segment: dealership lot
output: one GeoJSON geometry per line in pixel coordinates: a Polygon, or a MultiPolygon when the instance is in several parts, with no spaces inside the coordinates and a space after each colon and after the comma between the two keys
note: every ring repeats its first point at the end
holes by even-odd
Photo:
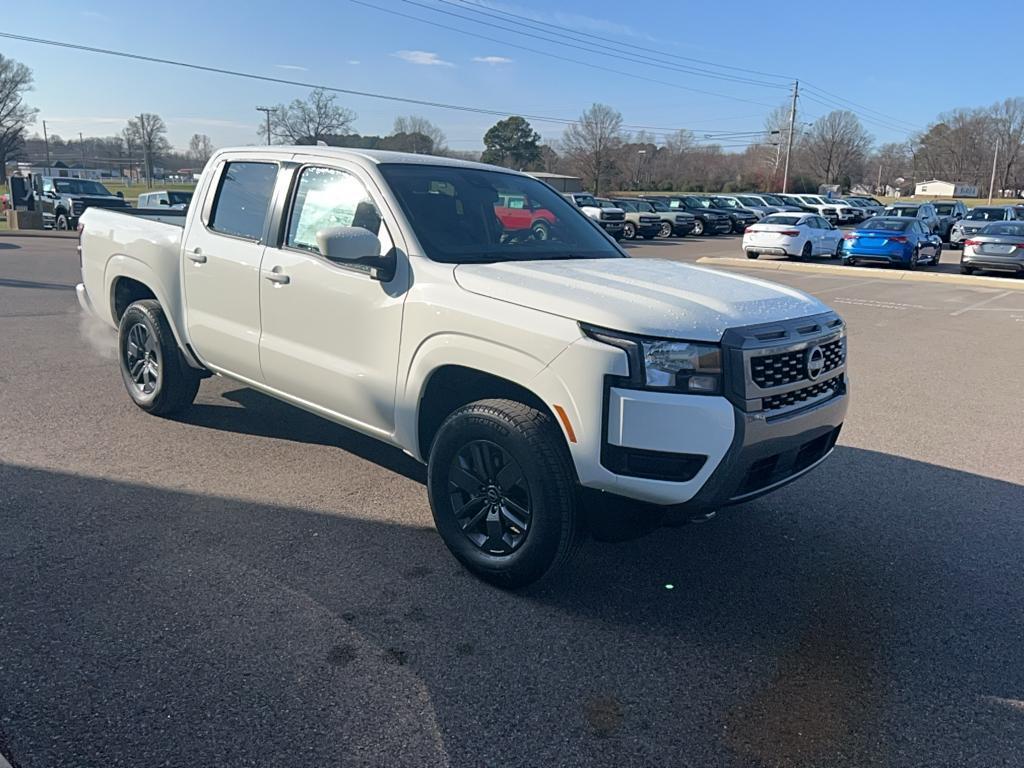
{"type": "MultiPolygon", "coordinates": [[[[0,649],[0,753],[16,766],[149,765],[664,765],[789,766],[1012,765],[1024,740],[1024,600],[1019,584],[1024,537],[1024,425],[1019,390],[1024,344],[1024,290],[880,280],[859,269],[847,275],[739,270],[819,295],[843,314],[850,326],[851,413],[834,456],[821,469],[774,495],[725,512],[710,524],[663,530],[623,544],[590,544],[562,580],[518,594],[501,593],[464,574],[434,534],[420,467],[396,451],[222,379],[204,381],[195,408],[182,421],[157,421],[131,406],[112,359],[112,335],[82,319],[74,298],[77,266],[73,240],[0,237],[0,525],[0,649]]],[[[738,237],[629,244],[631,254],[683,260],[741,256],[738,237]]],[[[958,252],[945,251],[941,270],[955,271],[958,252]]]]}

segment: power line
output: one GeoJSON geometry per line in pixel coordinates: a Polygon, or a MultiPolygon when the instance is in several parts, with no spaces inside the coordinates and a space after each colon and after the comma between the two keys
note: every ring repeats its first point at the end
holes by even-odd
{"type": "Polygon", "coordinates": [[[573,58],[491,37],[419,17],[399,11],[374,5],[363,0],[348,0],[349,2],[384,13],[418,22],[481,40],[485,40],[550,58],[575,64],[672,88],[769,108],[773,106],[765,103],[739,97],[689,87],[632,73],[624,72],[618,69],[588,62],[573,58]]]}
{"type": "MultiPolygon", "coordinates": [[[[495,8],[488,8],[489,13],[480,10],[476,12],[486,15],[498,14],[515,20],[520,23],[526,23],[536,28],[542,25],[573,36],[590,38],[606,46],[617,46],[621,48],[635,48],[637,47],[611,41],[607,37],[576,30],[572,30],[566,27],[548,23],[519,14],[495,8]]],[[[696,58],[684,56],[650,48],[651,52],[663,56],[729,70],[790,81],[795,79],[791,76],[772,73],[728,65],[720,64],[696,58]]],[[[458,0],[461,4],[472,7],[481,7],[480,3],[473,0],[458,0]]],[[[438,0],[449,4],[450,0],[438,0]]]]}
{"type": "MultiPolygon", "coordinates": [[[[497,117],[517,115],[536,122],[566,125],[577,123],[579,119],[539,115],[512,110],[497,110],[370,92],[241,71],[116,50],[4,32],[0,32],[0,37],[36,44],[111,56],[133,60],[166,65],[209,73],[224,75],[283,85],[295,86],[354,96],[497,117]]],[[[668,128],[645,125],[635,125],[623,124],[624,129],[658,131],[669,134],[681,131],[694,132],[693,129],[677,127],[668,128]]]]}
{"type": "MultiPolygon", "coordinates": [[[[544,36],[552,33],[550,29],[538,24],[528,25],[543,33],[540,37],[537,32],[522,31],[523,22],[516,22],[520,28],[501,25],[431,6],[415,0],[401,0],[407,4],[484,26],[531,38],[544,40],[559,45],[605,56],[616,57],[627,57],[628,61],[646,66],[654,66],[673,69],[680,72],[708,78],[771,88],[786,88],[784,84],[768,82],[735,75],[724,74],[693,66],[676,64],[631,50],[627,46],[603,40],[599,48],[591,41],[584,40],[567,30],[562,32],[564,28],[552,27],[562,33],[561,39],[544,36]],[[583,43],[583,45],[567,42],[565,38],[583,43]]],[[[475,9],[465,9],[472,13],[506,22],[501,16],[475,9]]],[[[464,7],[451,0],[435,0],[435,2],[463,9],[464,7]]]]}

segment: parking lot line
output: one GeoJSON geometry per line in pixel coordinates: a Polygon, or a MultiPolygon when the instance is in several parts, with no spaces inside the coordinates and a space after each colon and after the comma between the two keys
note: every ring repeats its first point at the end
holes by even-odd
{"type": "Polygon", "coordinates": [[[969,311],[975,310],[985,305],[1010,295],[1012,291],[1005,291],[1003,292],[989,297],[981,301],[951,313],[952,318],[969,311]]]}
{"type": "Polygon", "coordinates": [[[815,294],[827,293],[827,292],[844,290],[870,284],[873,284],[877,281],[873,278],[870,279],[858,281],[840,286],[835,286],[814,291],[815,294]]]}

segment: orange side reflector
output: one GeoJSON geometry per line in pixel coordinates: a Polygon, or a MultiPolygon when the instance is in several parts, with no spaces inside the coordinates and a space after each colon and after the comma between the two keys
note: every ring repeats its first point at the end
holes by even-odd
{"type": "Polygon", "coordinates": [[[577,439],[571,423],[563,407],[557,404],[553,406],[558,416],[561,421],[570,442],[576,443],[577,439]]]}

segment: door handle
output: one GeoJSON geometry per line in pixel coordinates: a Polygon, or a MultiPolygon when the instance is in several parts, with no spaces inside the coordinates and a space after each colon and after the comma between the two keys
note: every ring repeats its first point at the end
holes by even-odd
{"type": "Polygon", "coordinates": [[[273,283],[280,285],[284,285],[290,283],[290,277],[282,272],[272,271],[264,275],[265,279],[273,283]]]}
{"type": "Polygon", "coordinates": [[[200,248],[196,248],[191,252],[186,254],[188,258],[192,261],[196,263],[202,264],[207,262],[207,257],[202,253],[200,248]]]}

